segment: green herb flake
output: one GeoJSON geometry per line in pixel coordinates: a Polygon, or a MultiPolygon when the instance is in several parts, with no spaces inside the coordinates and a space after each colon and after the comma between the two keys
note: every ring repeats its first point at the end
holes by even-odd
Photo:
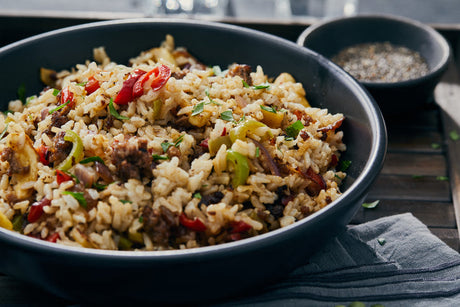
{"type": "Polygon", "coordinates": [[[256,151],[255,156],[257,159],[260,155],[260,148],[258,147],[256,147],[256,151]]]}
{"type": "Polygon", "coordinates": [[[234,121],[233,114],[231,110],[226,110],[228,111],[225,111],[220,114],[220,118],[223,120],[228,121],[234,121]]]}
{"type": "Polygon", "coordinates": [[[451,131],[450,131],[449,135],[451,139],[451,140],[456,141],[460,140],[460,136],[457,131],[453,130],[451,131]]]}
{"type": "Polygon", "coordinates": [[[86,80],[85,82],[77,83],[76,85],[78,86],[85,87],[88,82],[86,80]]]}
{"type": "Polygon", "coordinates": [[[285,141],[293,141],[294,139],[294,138],[289,136],[285,136],[285,141]]]}
{"type": "Polygon", "coordinates": [[[69,104],[70,104],[71,100],[68,100],[68,101],[61,105],[60,105],[57,107],[53,109],[49,110],[49,114],[55,113],[54,112],[59,110],[63,108],[69,104]]]}
{"type": "Polygon", "coordinates": [[[382,247],[386,242],[385,238],[378,238],[377,241],[382,247]]]}
{"type": "Polygon", "coordinates": [[[362,206],[363,207],[367,209],[372,209],[376,208],[379,203],[379,200],[376,200],[376,201],[369,203],[363,203],[362,206]]]}
{"type": "Polygon", "coordinates": [[[52,92],[53,96],[58,96],[60,92],[61,91],[57,89],[53,89],[53,94],[52,92]]]}
{"type": "Polygon", "coordinates": [[[182,141],[183,141],[184,135],[180,135],[176,140],[175,139],[173,143],[166,141],[160,144],[163,150],[165,154],[166,153],[170,146],[175,146],[177,149],[182,141]]]}
{"type": "Polygon", "coordinates": [[[123,200],[125,199],[119,201],[124,204],[130,203],[131,205],[132,201],[128,200],[123,200]]]}
{"type": "Polygon", "coordinates": [[[250,88],[249,84],[244,80],[242,80],[243,87],[248,88],[250,88]]]}
{"type": "Polygon", "coordinates": [[[261,109],[266,111],[269,112],[276,114],[277,112],[275,108],[276,107],[270,106],[266,106],[260,105],[260,107],[261,109]]]}
{"type": "Polygon", "coordinates": [[[286,134],[291,137],[296,138],[299,133],[304,127],[304,126],[300,120],[298,120],[286,128],[286,134]]]}
{"type": "Polygon", "coordinates": [[[68,171],[62,170],[62,171],[73,178],[76,184],[80,183],[79,179],[73,174],[68,171]]]}
{"type": "Polygon", "coordinates": [[[193,110],[192,108],[192,112],[191,116],[195,116],[203,112],[204,110],[204,106],[205,104],[203,100],[202,102],[201,102],[194,106],[193,110]]]}
{"type": "Polygon", "coordinates": [[[210,97],[209,91],[207,88],[205,91],[206,96],[208,97],[209,101],[210,102],[204,104],[208,104],[211,103],[219,106],[221,105],[221,104],[215,101],[210,97]]]}
{"type": "Polygon", "coordinates": [[[104,184],[96,183],[97,182],[93,183],[93,187],[99,190],[103,190],[107,188],[108,186],[108,184],[104,184]]]}
{"type": "Polygon", "coordinates": [[[6,133],[8,129],[9,124],[8,122],[5,126],[4,130],[1,132],[0,136],[0,140],[3,139],[3,138],[6,133]]]}
{"type": "Polygon", "coordinates": [[[263,84],[259,85],[253,86],[253,89],[258,90],[263,89],[267,89],[271,86],[268,84],[263,84]]]}
{"type": "Polygon", "coordinates": [[[105,164],[104,160],[101,157],[97,156],[92,156],[94,157],[89,157],[84,159],[79,162],[81,164],[85,164],[93,162],[99,162],[103,164],[105,164]]]}
{"type": "Polygon", "coordinates": [[[432,143],[431,146],[432,149],[438,149],[442,146],[438,143],[432,143]]]}
{"type": "Polygon", "coordinates": [[[70,195],[77,200],[82,207],[86,209],[87,207],[87,202],[83,195],[84,195],[83,192],[79,192],[63,191],[62,194],[69,195],[70,195]]]}
{"type": "Polygon", "coordinates": [[[144,216],[140,216],[138,220],[140,224],[141,223],[142,224],[144,220],[143,217],[144,216]]]}
{"type": "Polygon", "coordinates": [[[438,176],[437,175],[436,180],[441,181],[447,181],[450,179],[446,176],[438,176]]]}
{"type": "Polygon", "coordinates": [[[109,111],[111,115],[117,119],[122,120],[128,120],[131,118],[124,116],[120,115],[115,108],[113,104],[113,100],[111,97],[109,104],[109,111]]]}
{"type": "MultiPolygon", "coordinates": [[[[152,155],[153,161],[164,160],[168,160],[169,158],[169,157],[162,155],[154,154],[152,155]]],[[[169,145],[168,148],[169,150],[169,145]]]]}
{"type": "Polygon", "coordinates": [[[26,103],[26,98],[25,93],[26,95],[26,89],[24,84],[22,84],[18,87],[17,92],[17,96],[18,98],[22,103],[24,106],[26,103]]]}
{"type": "Polygon", "coordinates": [[[202,197],[200,193],[198,192],[194,194],[193,197],[193,198],[202,199],[202,197]]]}
{"type": "Polygon", "coordinates": [[[352,162],[349,160],[342,160],[340,163],[339,170],[343,172],[346,172],[350,166],[352,162]]]}
{"type": "Polygon", "coordinates": [[[184,133],[183,135],[179,136],[175,141],[174,139],[174,144],[172,144],[176,147],[178,147],[183,140],[183,139],[185,135],[184,133]]]}

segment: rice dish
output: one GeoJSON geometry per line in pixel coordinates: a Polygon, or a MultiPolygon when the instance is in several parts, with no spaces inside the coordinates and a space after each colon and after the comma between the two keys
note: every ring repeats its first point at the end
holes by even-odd
{"type": "Polygon", "coordinates": [[[272,77],[266,76],[261,66],[253,68],[245,64],[229,63],[229,67],[206,66],[184,48],[175,46],[173,37],[168,35],[161,46],[142,52],[125,65],[112,62],[103,47],[94,49],[94,61],[89,60],[69,70],[56,72],[48,68],[41,69],[41,79],[47,86],[36,96],[10,101],[8,111],[0,116],[0,226],[39,239],[66,245],[109,250],[163,250],[192,248],[240,240],[290,225],[323,208],[340,196],[340,184],[347,174],[339,168],[341,154],[346,148],[340,128],[344,120],[343,114],[330,114],[328,110],[311,107],[305,96],[305,89],[287,71],[272,77]]]}

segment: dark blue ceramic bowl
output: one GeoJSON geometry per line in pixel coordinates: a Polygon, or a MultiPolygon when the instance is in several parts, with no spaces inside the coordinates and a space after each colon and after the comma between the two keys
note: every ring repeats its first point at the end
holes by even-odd
{"type": "Polygon", "coordinates": [[[315,106],[344,113],[346,117],[343,128],[348,149],[343,159],[352,160],[341,197],[322,210],[290,226],[255,237],[231,243],[194,249],[156,252],[109,251],[67,247],[31,238],[0,228],[0,271],[20,279],[31,282],[59,296],[78,302],[138,302],[145,301],[166,303],[201,302],[252,292],[266,284],[275,281],[306,261],[311,254],[328,239],[342,231],[362,203],[370,186],[381,169],[386,149],[386,130],[380,111],[368,93],[353,79],[325,58],[294,43],[263,33],[235,26],[198,21],[150,20],[143,19],[92,23],[51,32],[26,39],[0,49],[0,97],[1,107],[5,110],[9,100],[15,98],[16,90],[21,84],[26,84],[27,96],[39,92],[43,86],[39,80],[39,68],[69,69],[75,64],[92,58],[92,47],[105,46],[110,58],[119,63],[127,63],[129,58],[163,41],[166,34],[173,34],[178,46],[184,46],[204,63],[223,66],[236,62],[262,66],[269,77],[287,71],[305,85],[308,100],[315,106]]]}
{"type": "Polygon", "coordinates": [[[344,49],[353,45],[365,43],[388,42],[394,45],[405,47],[420,53],[427,63],[430,71],[425,75],[415,79],[397,82],[373,82],[365,81],[361,82],[376,100],[384,114],[400,114],[419,110],[432,96],[435,87],[446,70],[450,56],[450,47],[445,38],[431,27],[420,22],[398,16],[380,15],[360,15],[352,17],[345,17],[322,21],[309,27],[298,37],[297,44],[309,48],[330,59],[344,49]]]}

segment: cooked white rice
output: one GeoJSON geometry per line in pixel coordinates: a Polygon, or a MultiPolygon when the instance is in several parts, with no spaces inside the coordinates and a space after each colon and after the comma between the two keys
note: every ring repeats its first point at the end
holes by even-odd
{"type": "Polygon", "coordinates": [[[336,169],[342,152],[347,148],[342,142],[343,133],[339,128],[344,118],[342,114],[329,114],[327,110],[310,107],[302,85],[286,72],[270,80],[259,65],[253,72],[248,66],[234,64],[227,68],[203,66],[183,48],[175,48],[173,38],[169,36],[160,47],[143,52],[126,66],[112,62],[102,47],[94,50],[94,61],[76,65],[71,71],[54,72],[43,70],[42,78],[48,84],[39,95],[28,98],[26,106],[19,99],[9,103],[9,113],[0,116],[0,132],[5,131],[0,142],[0,226],[37,238],[68,245],[102,249],[158,250],[192,248],[243,239],[289,225],[321,209],[340,196],[339,187],[346,174],[336,169]],[[143,86],[141,95],[123,104],[114,103],[136,68],[146,72],[170,68],[171,75],[160,89],[154,90],[150,85],[156,74],[151,75],[143,86]],[[78,143],[69,131],[76,132],[84,148],[71,153],[78,143]],[[80,160],[98,156],[104,163],[93,161],[81,165],[80,160]],[[65,167],[63,161],[73,155],[65,167]],[[110,103],[117,112],[110,112],[110,103]],[[125,118],[117,120],[117,113],[125,118]]]}

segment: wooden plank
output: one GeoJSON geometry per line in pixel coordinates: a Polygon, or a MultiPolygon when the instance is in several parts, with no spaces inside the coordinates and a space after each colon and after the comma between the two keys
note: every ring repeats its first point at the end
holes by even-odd
{"type": "Polygon", "coordinates": [[[411,153],[398,153],[391,152],[387,153],[383,168],[381,172],[383,174],[404,175],[435,176],[447,176],[447,165],[445,156],[441,154],[411,153]]]}
{"type": "Polygon", "coordinates": [[[436,131],[420,129],[416,129],[409,127],[405,129],[401,128],[389,129],[388,134],[388,152],[407,152],[434,153],[442,153],[442,148],[433,148],[433,143],[438,145],[443,144],[443,136],[440,131],[436,131]]]}
{"type": "Polygon", "coordinates": [[[441,115],[442,115],[444,131],[446,135],[446,141],[448,149],[447,154],[449,162],[449,175],[451,184],[453,204],[456,216],[457,229],[460,235],[460,148],[460,140],[450,137],[450,133],[455,132],[460,135],[460,114],[459,110],[460,94],[460,80],[457,71],[453,62],[451,62],[449,69],[443,78],[441,83],[437,87],[435,91],[436,100],[442,110],[441,115]]]}
{"type": "MultiPolygon", "coordinates": [[[[430,227],[443,227],[455,229],[456,225],[455,216],[452,203],[448,202],[433,202],[409,200],[398,200],[381,199],[376,207],[372,209],[360,208],[356,215],[352,219],[352,224],[358,224],[381,218],[381,217],[410,212],[417,218],[426,225],[430,227]]],[[[376,199],[369,199],[365,202],[371,202],[376,199]]]]}
{"type": "Polygon", "coordinates": [[[417,178],[407,175],[388,175],[382,174],[377,177],[376,181],[370,190],[368,198],[373,199],[414,200],[440,202],[451,202],[450,187],[448,181],[440,180],[433,176],[424,176],[417,178]]]}

